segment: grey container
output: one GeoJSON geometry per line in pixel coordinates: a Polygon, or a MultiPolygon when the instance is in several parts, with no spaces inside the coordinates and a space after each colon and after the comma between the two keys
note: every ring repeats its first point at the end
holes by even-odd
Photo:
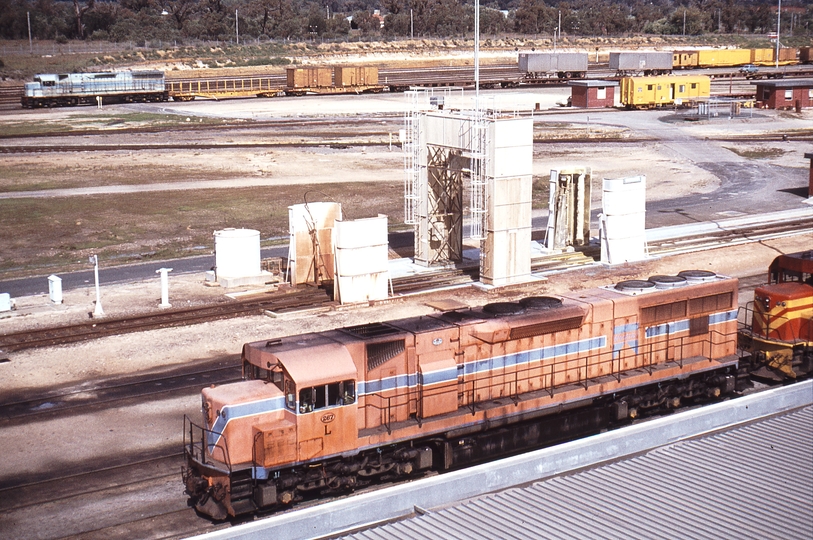
{"type": "Polygon", "coordinates": [[[533,52],[529,53],[519,53],[519,70],[524,73],[567,72],[586,72],[588,68],[588,54],[577,52],[533,52]]]}
{"type": "Polygon", "coordinates": [[[609,58],[609,68],[619,71],[631,71],[672,70],[673,66],[673,57],[672,52],[611,52],[609,58]]]}

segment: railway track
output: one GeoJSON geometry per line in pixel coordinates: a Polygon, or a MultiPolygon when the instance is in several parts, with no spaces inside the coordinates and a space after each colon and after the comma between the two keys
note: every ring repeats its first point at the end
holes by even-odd
{"type": "Polygon", "coordinates": [[[188,325],[217,320],[267,312],[282,313],[318,307],[331,304],[332,300],[324,289],[309,287],[296,289],[289,293],[270,295],[263,298],[253,297],[249,299],[206,306],[181,309],[175,309],[123,318],[91,321],[79,324],[11,333],[0,336],[0,351],[7,353],[32,348],[68,344],[113,335],[188,325]]]}
{"type": "Polygon", "coordinates": [[[774,223],[748,225],[710,232],[702,232],[695,235],[652,241],[648,241],[649,254],[653,256],[662,256],[699,251],[727,246],[760,241],[805,233],[813,233],[813,215],[774,223]]]}
{"type": "MultiPolygon", "coordinates": [[[[216,320],[266,313],[286,313],[335,305],[325,288],[301,287],[290,292],[253,295],[243,300],[190,308],[168,310],[160,312],[115,319],[101,319],[84,323],[16,332],[0,336],[0,352],[7,353],[32,348],[69,344],[114,335],[196,324],[216,320]]],[[[478,278],[478,268],[450,268],[400,278],[392,279],[392,289],[395,294],[402,295],[411,294],[431,288],[437,288],[469,284],[478,278]]]]}
{"type": "Polygon", "coordinates": [[[175,395],[186,390],[196,393],[202,388],[211,384],[222,384],[241,380],[242,375],[239,355],[230,355],[207,363],[202,368],[199,364],[185,366],[168,373],[128,376],[94,382],[73,387],[53,389],[33,397],[28,394],[24,396],[5,398],[0,404],[0,418],[7,426],[9,422],[28,422],[37,416],[59,414],[88,407],[108,407],[112,404],[119,404],[138,398],[149,397],[154,398],[161,394],[171,393],[175,395]]]}

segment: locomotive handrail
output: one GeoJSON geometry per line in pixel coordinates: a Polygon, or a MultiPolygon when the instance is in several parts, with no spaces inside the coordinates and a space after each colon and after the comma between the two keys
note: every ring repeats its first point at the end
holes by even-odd
{"type": "MultiPolygon", "coordinates": [[[[620,383],[625,373],[636,370],[643,370],[652,376],[659,365],[672,364],[684,368],[688,359],[694,357],[713,361],[718,347],[733,346],[736,331],[724,332],[711,327],[707,332],[695,336],[664,334],[655,340],[635,346],[628,346],[612,351],[607,350],[569,354],[564,357],[549,358],[522,365],[504,366],[501,374],[488,376],[471,373],[458,377],[455,390],[459,408],[465,408],[476,414],[478,404],[494,397],[508,397],[518,404],[522,395],[530,392],[543,391],[553,397],[558,389],[570,385],[578,385],[587,390],[602,378],[610,376],[620,383]]],[[[389,395],[374,393],[366,394],[366,406],[381,411],[381,423],[391,435],[395,421],[407,419],[400,417],[402,408],[407,406],[415,398],[420,403],[453,390],[447,386],[426,388],[419,384],[417,389],[397,391],[389,395]]],[[[413,415],[419,425],[423,422],[422,410],[419,406],[413,415]]]]}
{"type": "MultiPolygon", "coordinates": [[[[573,384],[577,384],[587,389],[600,377],[610,375],[620,382],[623,372],[643,368],[651,375],[659,363],[673,363],[683,368],[689,355],[699,356],[690,352],[692,347],[700,349],[700,356],[712,362],[714,347],[724,346],[731,341],[736,332],[722,332],[716,329],[710,329],[707,333],[697,336],[671,336],[665,340],[647,344],[644,348],[627,346],[611,353],[605,351],[581,355],[574,359],[557,359],[549,363],[542,363],[512,370],[500,383],[492,383],[481,389],[488,390],[509,386],[508,396],[517,401],[520,394],[519,388],[523,382],[540,381],[542,386],[538,389],[547,391],[552,398],[557,388],[573,384]],[[623,366],[624,359],[637,358],[626,370],[623,366]],[[601,373],[601,366],[609,366],[609,373],[601,373]],[[590,376],[590,368],[597,370],[595,375],[590,376]],[[603,355],[606,359],[600,360],[603,355]]],[[[476,378],[463,381],[462,396],[466,398],[462,405],[474,411],[478,402],[475,398],[478,382],[482,384],[485,380],[476,378]]]]}
{"type": "MultiPolygon", "coordinates": [[[[784,341],[794,341],[801,338],[796,332],[796,328],[792,324],[788,324],[796,319],[784,316],[772,316],[768,313],[757,312],[753,307],[754,302],[749,300],[744,307],[738,308],[745,313],[744,322],[740,323],[738,314],[738,325],[741,325],[740,329],[745,331],[756,337],[764,339],[778,339],[784,341]],[[779,332],[782,327],[787,325],[786,332],[790,334],[789,336],[772,338],[770,336],[771,332],[779,332]],[[764,316],[764,325],[760,325],[762,328],[756,329],[754,323],[757,313],[764,316]]],[[[813,323],[807,322],[813,329],[813,323]]]]}
{"type": "Polygon", "coordinates": [[[380,410],[383,414],[382,423],[387,429],[388,435],[392,433],[391,425],[392,421],[392,398],[399,398],[399,395],[393,396],[386,396],[376,393],[371,393],[365,395],[365,407],[369,407],[380,410]],[[369,402],[371,397],[375,397],[382,401],[386,401],[386,406],[380,406],[369,402]]]}
{"type": "Polygon", "coordinates": [[[211,447],[219,449],[223,456],[222,462],[228,469],[230,475],[232,472],[232,466],[229,454],[228,445],[226,438],[222,433],[213,431],[196,424],[186,415],[184,415],[184,452],[203,465],[207,464],[207,457],[208,448],[211,447]],[[214,435],[220,438],[216,445],[209,444],[208,440],[208,435],[214,435]],[[196,430],[199,432],[200,440],[196,441],[196,430]],[[190,436],[187,443],[187,433],[190,436]],[[187,423],[189,428],[187,432],[187,423]]]}

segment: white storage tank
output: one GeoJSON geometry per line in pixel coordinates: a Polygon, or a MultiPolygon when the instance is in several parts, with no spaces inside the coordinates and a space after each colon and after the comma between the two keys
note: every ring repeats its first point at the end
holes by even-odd
{"type": "Polygon", "coordinates": [[[647,258],[645,227],[645,196],[646,192],[645,175],[624,178],[603,180],[603,212],[600,218],[601,252],[601,259],[603,263],[612,264],[643,260],[647,258]]]}
{"type": "Polygon", "coordinates": [[[260,234],[257,230],[228,228],[214,232],[215,250],[215,268],[217,279],[251,277],[261,275],[260,234]]]}

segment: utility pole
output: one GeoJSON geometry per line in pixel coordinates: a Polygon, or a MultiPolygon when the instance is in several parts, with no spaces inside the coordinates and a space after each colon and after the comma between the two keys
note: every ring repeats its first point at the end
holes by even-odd
{"type": "Polygon", "coordinates": [[[778,68],[779,66],[779,61],[780,39],[780,32],[781,10],[781,0],[778,0],[777,22],[776,33],[776,38],[775,61],[775,67],[778,68]]]}
{"type": "Polygon", "coordinates": [[[236,40],[236,44],[239,45],[239,28],[238,15],[238,11],[236,8],[235,13],[235,22],[236,40]]]}
{"type": "Polygon", "coordinates": [[[479,61],[479,42],[480,20],[480,7],[479,0],[475,0],[474,29],[474,66],[475,70],[474,74],[475,78],[475,109],[478,116],[478,122],[479,120],[480,111],[479,92],[480,80],[479,61]]]}

